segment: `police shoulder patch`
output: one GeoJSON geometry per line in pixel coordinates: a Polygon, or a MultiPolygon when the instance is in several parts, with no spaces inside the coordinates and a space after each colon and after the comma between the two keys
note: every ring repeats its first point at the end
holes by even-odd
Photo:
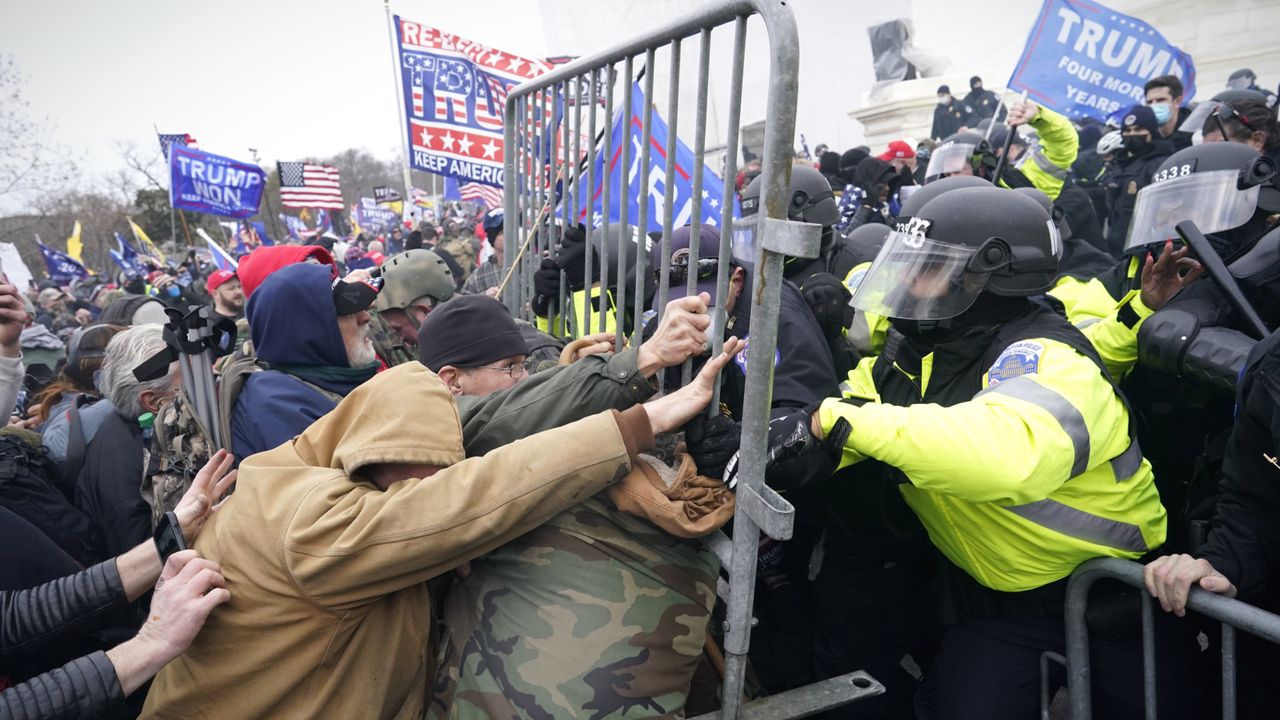
{"type": "Polygon", "coordinates": [[[1045,347],[1042,343],[1031,341],[1019,341],[1008,346],[997,358],[987,372],[988,386],[992,386],[1004,381],[1010,380],[1023,376],[1037,373],[1039,361],[1045,347]]]}
{"type": "MultiPolygon", "coordinates": [[[[749,335],[743,338],[744,345],[740,351],[734,356],[734,362],[745,376],[747,372],[747,366],[749,355],[749,350],[750,338],[749,335]]],[[[780,350],[775,349],[775,368],[780,364],[781,356],[780,350]]]]}

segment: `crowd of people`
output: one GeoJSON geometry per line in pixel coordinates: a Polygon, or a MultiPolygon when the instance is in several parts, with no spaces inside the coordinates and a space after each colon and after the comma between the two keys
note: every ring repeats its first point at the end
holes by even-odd
{"type": "MultiPolygon", "coordinates": [[[[154,717],[679,717],[716,709],[723,668],[719,561],[704,540],[731,529],[747,381],[762,186],[758,162],[743,165],[732,239],[711,225],[677,227],[664,244],[633,227],[544,226],[553,247],[537,260],[526,323],[499,301],[507,262],[501,209],[378,234],[258,247],[225,270],[196,255],[69,286],[0,287],[0,405],[14,413],[1,437],[0,717],[47,718],[119,713],[154,717]],[[617,299],[641,291],[644,313],[617,299]]],[[[829,718],[1029,718],[1039,714],[1042,652],[1063,652],[1067,578],[1087,559],[1113,556],[1145,563],[1146,590],[1155,600],[1159,716],[1197,718],[1215,706],[1217,629],[1185,615],[1191,587],[1276,609],[1280,462],[1280,145],[1273,96],[1242,86],[1186,109],[1177,77],[1155,78],[1114,128],[1068,118],[1028,101],[1002,106],[975,76],[963,101],[942,86],[931,140],[819,153],[792,166],[788,218],[822,227],[819,257],[784,261],[768,433],[766,481],[797,507],[794,538],[760,544],[750,661],[752,694],[769,695],[856,670],[868,670],[886,692],[828,713],[829,718]],[[1203,233],[1211,259],[1182,240],[1203,233]]],[[[1143,713],[1139,596],[1103,582],[1089,604],[1095,713],[1125,719],[1143,713]]],[[[1242,716],[1272,717],[1280,708],[1274,685],[1275,648],[1241,642],[1242,716]]]]}

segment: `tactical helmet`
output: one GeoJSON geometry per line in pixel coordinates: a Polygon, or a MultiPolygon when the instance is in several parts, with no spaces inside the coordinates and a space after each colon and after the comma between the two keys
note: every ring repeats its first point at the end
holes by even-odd
{"type": "Polygon", "coordinates": [[[1246,145],[1227,142],[1197,144],[1173,154],[1163,162],[1153,174],[1151,184],[1139,191],[1125,245],[1126,251],[1176,238],[1176,223],[1191,220],[1204,235],[1224,233],[1225,242],[1217,248],[1227,262],[1260,236],[1266,213],[1280,211],[1280,190],[1276,185],[1277,168],[1275,162],[1246,145]]]}
{"type": "Polygon", "coordinates": [[[437,253],[423,249],[413,249],[391,256],[382,266],[383,287],[376,300],[375,306],[378,311],[406,309],[417,299],[428,296],[436,305],[445,301],[453,295],[455,284],[452,272],[437,253]]]}
{"type": "MultiPolygon", "coordinates": [[[[806,165],[797,165],[792,168],[790,188],[791,194],[786,216],[791,220],[818,224],[825,229],[833,225],[839,220],[840,215],[832,189],[828,180],[818,170],[806,165]]],[[[763,177],[754,178],[741,195],[741,213],[744,218],[757,215],[759,211],[763,177]]]]}
{"type": "Polygon", "coordinates": [[[996,158],[991,145],[981,134],[966,131],[956,133],[943,140],[932,152],[926,172],[925,183],[942,177],[961,172],[966,165],[973,173],[977,174],[978,168],[985,163],[994,167],[996,158]]]}
{"type": "MultiPolygon", "coordinates": [[[[1064,209],[1055,204],[1044,192],[1033,187],[1020,187],[1012,189],[1013,191],[1027,196],[1036,201],[1044,210],[1050,214],[1057,229],[1060,241],[1064,241],[1073,236],[1064,209]]],[[[1061,259],[1062,243],[1060,242],[1057,247],[1059,253],[1057,258],[1061,259]]]]}
{"type": "Polygon", "coordinates": [[[854,306],[866,312],[901,320],[942,320],[955,317],[970,308],[983,291],[1003,297],[1024,297],[1042,293],[1052,287],[1058,267],[1059,237],[1048,213],[1034,200],[1022,194],[992,187],[970,187],[948,192],[930,201],[899,230],[892,231],[853,299],[854,306]]]}
{"type": "Polygon", "coordinates": [[[898,215],[898,222],[902,223],[912,217],[931,200],[948,191],[968,187],[992,187],[991,182],[976,176],[957,175],[938,179],[913,191],[903,202],[898,215]]]}

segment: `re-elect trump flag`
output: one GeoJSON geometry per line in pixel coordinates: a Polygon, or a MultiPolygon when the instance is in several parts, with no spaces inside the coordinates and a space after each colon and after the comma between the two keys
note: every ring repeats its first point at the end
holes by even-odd
{"type": "Polygon", "coordinates": [[[1119,13],[1097,3],[1084,0],[1045,0],[1008,85],[1011,90],[1026,91],[1031,99],[1069,117],[1087,116],[1104,120],[1144,101],[1144,83],[1159,75],[1175,75],[1184,85],[1183,103],[1190,101],[1195,92],[1195,69],[1191,56],[1167,42],[1160,33],[1142,20],[1119,13]]]}
{"type": "MultiPolygon", "coordinates": [[[[406,114],[412,167],[441,175],[498,186],[503,184],[503,131],[505,102],[511,86],[544,73],[549,66],[543,61],[524,58],[499,50],[396,16],[395,25],[403,95],[403,110],[406,114]]],[[[540,111],[534,121],[543,122],[540,111]]]]}
{"type": "MultiPolygon", "coordinates": [[[[647,195],[648,209],[646,233],[662,230],[665,209],[666,149],[669,129],[656,110],[652,109],[649,165],[641,177],[642,143],[642,121],[646,99],[638,83],[632,89],[632,104],[629,123],[623,108],[618,109],[611,131],[611,156],[606,158],[603,152],[597,154],[595,171],[596,185],[589,200],[580,199],[579,206],[583,208],[579,217],[589,228],[603,225],[603,198],[604,162],[608,160],[610,171],[610,224],[620,222],[622,197],[620,160],[624,141],[629,143],[628,191],[626,199],[628,224],[636,225],[639,221],[639,197],[647,195]],[[586,208],[591,208],[592,218],[586,218],[586,208]]],[[[673,229],[693,222],[693,204],[692,173],[696,171],[693,152],[677,137],[675,159],[673,210],[673,229]]],[[[724,205],[722,180],[704,164],[701,196],[702,222],[714,226],[721,224],[724,205]]],[[[731,199],[733,217],[739,216],[736,202],[731,199]]],[[[583,171],[579,177],[584,180],[589,175],[583,171]]]]}
{"type": "Polygon", "coordinates": [[[174,144],[170,147],[171,203],[174,208],[237,218],[247,218],[257,213],[265,183],[265,173],[256,165],[174,144]]]}
{"type": "Polygon", "coordinates": [[[50,248],[42,243],[38,243],[39,249],[46,266],[49,278],[60,285],[68,284],[74,280],[86,278],[90,275],[89,271],[80,263],[63,252],[50,248]]]}

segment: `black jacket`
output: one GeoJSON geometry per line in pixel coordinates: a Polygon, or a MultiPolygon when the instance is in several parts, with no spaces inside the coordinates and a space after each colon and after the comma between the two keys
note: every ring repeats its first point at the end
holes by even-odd
{"type": "Polygon", "coordinates": [[[1250,354],[1237,396],[1237,414],[1224,459],[1224,476],[1220,484],[1222,495],[1218,503],[1213,528],[1198,555],[1206,559],[1235,585],[1241,597],[1247,600],[1262,593],[1280,566],[1280,448],[1280,333],[1274,333],[1250,354]]]}
{"type": "MultiPolygon", "coordinates": [[[[963,104],[972,110],[972,117],[975,124],[982,119],[993,117],[999,104],[999,98],[992,90],[984,89],[977,91],[972,91],[963,99],[963,104]]],[[[1001,116],[996,121],[1002,121],[1007,112],[1001,109],[1001,116]]]]}
{"type": "Polygon", "coordinates": [[[954,98],[948,105],[939,104],[935,106],[933,123],[930,138],[937,140],[942,140],[959,131],[961,127],[967,126],[970,122],[970,109],[962,102],[954,98]]]}
{"type": "Polygon", "coordinates": [[[1107,251],[1118,257],[1123,249],[1136,201],[1137,192],[1151,183],[1152,174],[1174,151],[1172,145],[1166,141],[1159,140],[1151,144],[1151,150],[1134,158],[1122,152],[1117,158],[1117,163],[1107,174],[1104,181],[1108,199],[1108,210],[1106,236],[1107,251]]]}
{"type": "MultiPolygon", "coordinates": [[[[108,610],[126,601],[123,585],[113,559],[79,573],[26,590],[0,592],[0,659],[7,663],[46,644],[89,631],[108,610]]],[[[0,718],[73,718],[106,715],[123,709],[124,695],[114,668],[104,653],[99,651],[5,690],[0,695],[0,718]]]]}
{"type": "Polygon", "coordinates": [[[140,490],[143,474],[143,431],[136,421],[128,421],[117,412],[110,415],[102,424],[86,451],[85,460],[76,483],[73,500],[74,504],[89,517],[94,526],[98,561],[113,557],[130,549],[151,535],[151,511],[140,490]]]}

